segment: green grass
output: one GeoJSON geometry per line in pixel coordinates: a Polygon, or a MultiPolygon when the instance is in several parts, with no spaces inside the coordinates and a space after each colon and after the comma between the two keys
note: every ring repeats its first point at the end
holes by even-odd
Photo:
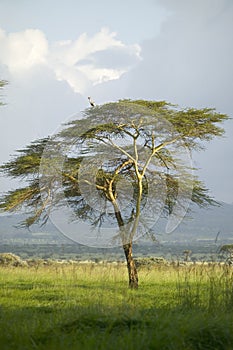
{"type": "Polygon", "coordinates": [[[233,268],[226,266],[188,266],[184,267],[160,266],[149,269],[143,268],[139,270],[140,285],[137,291],[127,289],[127,272],[125,266],[109,264],[65,265],[54,264],[49,266],[25,267],[0,267],[0,350],[9,349],[16,350],[37,349],[41,350],[50,349],[59,350],[72,349],[123,349],[143,350],[141,349],[216,350],[233,350],[233,268]]]}

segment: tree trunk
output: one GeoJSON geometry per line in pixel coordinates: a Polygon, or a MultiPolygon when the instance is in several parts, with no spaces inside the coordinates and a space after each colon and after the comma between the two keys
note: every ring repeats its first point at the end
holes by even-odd
{"type": "Polygon", "coordinates": [[[127,263],[128,274],[129,280],[129,288],[134,289],[138,289],[138,275],[137,270],[134,259],[133,260],[132,249],[132,241],[128,243],[123,245],[123,247],[127,263]]]}
{"type": "MultiPolygon", "coordinates": [[[[129,280],[129,288],[134,289],[138,289],[138,277],[137,270],[134,259],[133,260],[132,249],[132,240],[131,238],[129,243],[127,238],[130,238],[125,235],[124,229],[121,233],[121,237],[122,243],[123,248],[126,259],[128,272],[129,280]]],[[[116,219],[117,219],[118,224],[120,231],[124,227],[124,223],[120,212],[117,204],[115,200],[111,200],[114,207],[116,219]]]]}

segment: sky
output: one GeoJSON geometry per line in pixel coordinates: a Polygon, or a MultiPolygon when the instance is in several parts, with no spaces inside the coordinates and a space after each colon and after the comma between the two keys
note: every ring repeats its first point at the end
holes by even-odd
{"type": "MultiPolygon", "coordinates": [[[[9,81],[8,85],[1,93],[1,99],[7,104],[0,108],[0,165],[9,160],[16,150],[22,148],[33,140],[53,134],[56,129],[70,117],[89,107],[87,97],[91,96],[99,104],[124,98],[158,100],[165,100],[183,107],[214,107],[219,112],[233,116],[233,0],[120,0],[116,1],[104,0],[86,2],[77,0],[43,0],[39,1],[23,0],[0,0],[0,78],[9,81]]],[[[206,147],[204,152],[193,155],[195,165],[201,178],[217,200],[233,203],[233,121],[229,120],[224,125],[226,133],[224,138],[211,141],[206,147]]],[[[14,184],[1,176],[0,181],[0,192],[11,189],[14,184]]]]}

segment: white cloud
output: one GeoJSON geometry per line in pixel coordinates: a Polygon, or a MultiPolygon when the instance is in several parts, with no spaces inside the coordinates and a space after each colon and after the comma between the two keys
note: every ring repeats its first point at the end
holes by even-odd
{"type": "Polygon", "coordinates": [[[67,81],[74,90],[75,92],[84,93],[90,84],[94,85],[111,80],[119,79],[123,73],[127,72],[140,58],[140,47],[137,45],[126,45],[116,39],[116,33],[110,32],[107,28],[103,28],[100,32],[96,33],[93,37],[89,37],[86,33],[80,35],[78,39],[74,41],[57,42],[51,49],[50,60],[49,62],[56,75],[57,79],[67,81]],[[128,62],[128,57],[125,57],[125,62],[121,66],[109,67],[109,64],[114,57],[109,56],[109,52],[112,52],[113,49],[116,56],[124,50],[131,56],[131,63],[128,62]],[[100,66],[98,58],[95,55],[102,52],[102,61],[105,61],[105,65],[100,66]]]}
{"type": "Polygon", "coordinates": [[[0,62],[7,66],[9,70],[12,74],[23,72],[26,70],[33,68],[33,66],[46,63],[48,50],[48,44],[46,39],[44,35],[41,31],[33,29],[28,29],[22,32],[12,33],[8,35],[2,30],[0,28],[0,62]]]}
{"type": "Polygon", "coordinates": [[[104,28],[90,38],[85,32],[79,36],[76,40],[59,41],[50,45],[42,31],[34,29],[28,29],[22,32],[6,34],[3,30],[0,30],[0,62],[7,67],[12,75],[23,73],[32,69],[37,65],[46,65],[55,75],[57,80],[66,81],[74,91],[82,94],[86,92],[91,85],[101,84],[103,82],[120,78],[122,74],[130,70],[140,59],[140,49],[139,45],[126,45],[121,41],[116,39],[116,32],[111,32],[106,28],[104,28]],[[114,57],[118,57],[117,61],[114,57]],[[120,59],[121,64],[118,63],[120,59]]]}

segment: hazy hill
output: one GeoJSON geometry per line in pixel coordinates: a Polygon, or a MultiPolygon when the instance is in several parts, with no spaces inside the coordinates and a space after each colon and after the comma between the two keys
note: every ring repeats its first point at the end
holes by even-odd
{"type": "Polygon", "coordinates": [[[166,235],[163,234],[163,229],[166,225],[162,222],[155,226],[155,233],[157,225],[157,232],[162,233],[162,239],[175,240],[184,240],[211,239],[215,240],[218,233],[218,239],[223,240],[228,239],[233,239],[233,204],[221,203],[221,206],[217,207],[212,207],[208,209],[201,209],[197,207],[194,207],[192,212],[190,212],[186,218],[182,222],[175,231],[170,234],[166,235]]]}
{"type": "MultiPolygon", "coordinates": [[[[158,239],[162,241],[167,240],[171,241],[178,240],[186,241],[192,240],[215,239],[218,232],[220,231],[218,238],[220,240],[233,239],[233,204],[222,203],[221,207],[213,207],[210,209],[201,209],[197,208],[191,213],[189,218],[185,219],[175,231],[169,235],[164,233],[165,222],[161,219],[154,229],[158,239]]],[[[66,237],[61,234],[50,221],[46,226],[42,227],[38,225],[33,226],[30,231],[24,228],[18,228],[16,227],[23,218],[23,215],[0,215],[0,241],[1,243],[14,240],[21,240],[29,242],[31,241],[35,242],[36,241],[46,240],[46,241],[63,243],[70,242],[66,237]]]]}
{"type": "Polygon", "coordinates": [[[30,242],[35,243],[35,241],[48,241],[53,243],[60,242],[58,243],[68,242],[69,240],[60,233],[53,224],[49,220],[46,225],[42,227],[39,225],[34,225],[29,229],[21,227],[20,224],[23,220],[25,216],[17,214],[13,214],[11,215],[0,215],[0,242],[9,243],[7,242],[12,240],[17,241],[30,242]]]}

